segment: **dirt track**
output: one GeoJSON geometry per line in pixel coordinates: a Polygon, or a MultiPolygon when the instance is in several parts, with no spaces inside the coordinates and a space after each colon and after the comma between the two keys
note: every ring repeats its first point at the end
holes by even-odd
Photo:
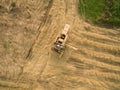
{"type": "Polygon", "coordinates": [[[25,60],[24,64],[22,64],[23,66],[23,70],[19,76],[14,80],[16,81],[8,80],[0,80],[0,85],[2,86],[6,86],[8,88],[2,87],[2,90],[119,90],[120,86],[120,38],[119,33],[120,35],[120,29],[108,29],[101,27],[102,28],[92,25],[91,25],[85,22],[81,19],[80,18],[77,11],[77,6],[78,0],[49,0],[45,1],[45,2],[41,0],[40,2],[30,0],[29,5],[27,9],[29,13],[33,18],[33,22],[29,25],[33,30],[33,27],[36,31],[36,34],[34,35],[30,45],[28,49],[26,49],[27,53],[25,53],[25,57],[21,59],[25,60]],[[66,44],[67,46],[65,51],[62,57],[60,59],[58,54],[52,51],[51,48],[58,34],[63,30],[65,23],[70,24],[70,29],[68,33],[69,37],[66,44]],[[32,13],[32,9],[30,5],[32,5],[35,9],[34,13],[33,11],[32,13]],[[76,50],[71,47],[73,47],[77,48],[76,50]],[[40,21],[37,20],[42,20],[40,21]]]}
{"type": "MultiPolygon", "coordinates": [[[[37,39],[36,40],[35,44],[32,48],[32,52],[30,52],[34,54],[34,56],[31,61],[32,61],[34,62],[30,62],[28,66],[26,67],[25,71],[29,71],[34,74],[36,73],[34,72],[38,72],[39,73],[39,69],[41,69],[40,71],[43,71],[43,68],[37,68],[41,66],[40,64],[42,64],[44,68],[44,64],[43,64],[45,61],[45,66],[47,62],[49,59],[53,59],[50,57],[52,52],[51,50],[51,46],[52,47],[57,35],[63,30],[64,26],[66,23],[66,22],[71,25],[71,29],[72,28],[72,24],[73,24],[75,19],[74,15],[73,17],[70,16],[75,13],[72,13],[72,14],[68,12],[72,12],[73,12],[72,8],[71,11],[67,10],[67,11],[66,13],[66,8],[69,9],[66,7],[66,3],[69,5],[70,5],[70,4],[66,2],[64,1],[60,1],[59,4],[57,0],[55,1],[50,1],[50,6],[51,6],[52,3],[52,7],[49,7],[49,5],[48,5],[49,9],[47,13],[47,16],[44,18],[47,18],[44,25],[43,26],[39,28],[41,32],[37,39]],[[59,8],[55,6],[60,6],[59,8]],[[49,16],[49,15],[51,15],[50,19],[49,16]],[[72,21],[70,22],[67,21],[72,21]],[[53,14],[54,12],[54,16],[53,14]],[[51,23],[50,21],[51,19],[51,23]],[[43,63],[42,61],[43,59],[43,63]],[[33,68],[33,72],[32,70],[33,68]],[[57,22],[58,21],[60,22],[57,22]],[[30,70],[27,70],[28,69],[30,70]]],[[[72,5],[70,6],[74,5],[72,1],[72,5]]]]}

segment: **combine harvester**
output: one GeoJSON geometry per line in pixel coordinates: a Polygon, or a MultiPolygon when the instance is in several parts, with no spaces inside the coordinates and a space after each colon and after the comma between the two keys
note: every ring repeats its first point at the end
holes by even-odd
{"type": "Polygon", "coordinates": [[[54,44],[54,51],[55,51],[60,54],[60,58],[62,56],[65,49],[65,45],[68,35],[67,34],[70,27],[70,25],[66,24],[63,31],[62,30],[62,34],[61,32],[60,34],[57,38],[54,44]]]}

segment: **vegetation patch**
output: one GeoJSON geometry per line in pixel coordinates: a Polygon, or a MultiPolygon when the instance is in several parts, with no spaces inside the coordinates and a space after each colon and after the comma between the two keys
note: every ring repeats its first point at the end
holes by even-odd
{"type": "Polygon", "coordinates": [[[83,18],[88,21],[91,21],[99,24],[103,24],[102,23],[106,25],[106,24],[109,25],[113,25],[120,26],[120,12],[119,14],[120,10],[120,4],[119,0],[91,0],[93,1],[89,0],[79,0],[79,5],[78,9],[79,7],[79,12],[82,17],[83,18]]]}

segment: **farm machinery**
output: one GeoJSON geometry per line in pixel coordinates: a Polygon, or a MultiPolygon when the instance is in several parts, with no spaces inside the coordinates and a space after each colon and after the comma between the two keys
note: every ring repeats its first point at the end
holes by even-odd
{"type": "Polygon", "coordinates": [[[70,25],[66,24],[63,30],[58,36],[54,44],[54,49],[56,52],[60,54],[64,51],[65,47],[66,39],[67,41],[68,34],[67,34],[70,27],[70,25]]]}

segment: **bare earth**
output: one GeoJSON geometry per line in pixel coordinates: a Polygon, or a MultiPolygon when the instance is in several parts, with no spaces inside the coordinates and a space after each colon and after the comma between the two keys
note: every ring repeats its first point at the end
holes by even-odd
{"type": "Polygon", "coordinates": [[[102,27],[94,26],[96,25],[86,23],[83,19],[81,19],[78,13],[77,8],[78,0],[0,0],[0,6],[1,4],[0,11],[0,90],[120,90],[120,29],[118,28],[109,29],[102,27]],[[69,36],[66,44],[66,48],[64,53],[61,58],[56,52],[51,50],[52,47],[57,36],[64,28],[65,23],[70,25],[70,29],[68,33],[69,36]],[[16,6],[11,12],[9,9],[10,4],[12,1],[16,1],[16,6]]]}

